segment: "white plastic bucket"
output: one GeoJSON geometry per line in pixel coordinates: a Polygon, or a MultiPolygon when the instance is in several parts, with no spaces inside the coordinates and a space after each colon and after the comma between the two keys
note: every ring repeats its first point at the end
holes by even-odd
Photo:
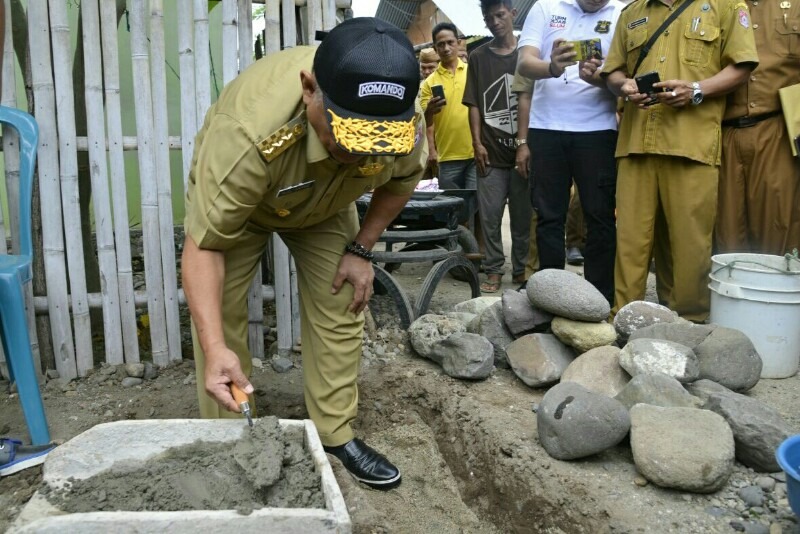
{"type": "Polygon", "coordinates": [[[710,312],[710,322],[739,330],[750,338],[763,361],[762,378],[787,378],[797,373],[800,362],[800,262],[796,258],[750,253],[733,253],[713,256],[709,287],[711,291],[710,312]]]}

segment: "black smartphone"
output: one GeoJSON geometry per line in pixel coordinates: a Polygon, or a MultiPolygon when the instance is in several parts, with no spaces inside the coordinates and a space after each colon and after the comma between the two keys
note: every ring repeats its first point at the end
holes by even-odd
{"type": "Polygon", "coordinates": [[[444,89],[442,85],[433,85],[432,87],[431,85],[432,94],[434,97],[438,97],[444,100],[445,100],[445,98],[444,89]]]}
{"type": "Polygon", "coordinates": [[[635,77],[635,81],[637,85],[638,92],[644,94],[653,95],[656,91],[653,86],[656,83],[660,81],[660,77],[658,71],[651,71],[635,77]]]}

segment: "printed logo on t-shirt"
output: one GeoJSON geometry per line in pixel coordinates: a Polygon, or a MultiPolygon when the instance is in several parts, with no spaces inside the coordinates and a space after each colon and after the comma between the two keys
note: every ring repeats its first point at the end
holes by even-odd
{"type": "Polygon", "coordinates": [[[611,21],[604,20],[600,20],[595,27],[594,30],[596,33],[605,34],[609,33],[611,24],[611,21]]]}
{"type": "Polygon", "coordinates": [[[549,27],[552,28],[564,29],[566,25],[567,19],[565,16],[557,15],[551,15],[551,19],[550,22],[549,27]]]}
{"type": "Polygon", "coordinates": [[[493,128],[504,132],[510,135],[515,135],[517,131],[517,109],[518,105],[516,93],[512,92],[510,88],[514,78],[513,74],[504,74],[488,87],[483,94],[483,114],[486,124],[493,128]]]}

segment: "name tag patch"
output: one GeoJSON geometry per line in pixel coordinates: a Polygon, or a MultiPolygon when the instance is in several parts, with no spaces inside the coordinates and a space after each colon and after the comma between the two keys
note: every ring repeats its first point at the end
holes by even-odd
{"type": "Polygon", "coordinates": [[[402,100],[404,97],[405,87],[401,85],[389,82],[366,82],[359,85],[358,96],[361,98],[373,96],[388,96],[402,100]]]}
{"type": "Polygon", "coordinates": [[[302,190],[312,187],[315,182],[314,179],[310,181],[304,182],[287,187],[279,190],[276,196],[279,197],[302,190]]]}
{"type": "Polygon", "coordinates": [[[644,17],[633,21],[627,25],[628,30],[629,29],[633,29],[639,26],[646,24],[648,20],[648,17],[644,17]]]}

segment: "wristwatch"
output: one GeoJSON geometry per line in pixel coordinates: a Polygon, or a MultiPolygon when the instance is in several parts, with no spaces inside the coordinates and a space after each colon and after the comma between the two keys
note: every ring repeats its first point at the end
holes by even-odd
{"type": "Polygon", "coordinates": [[[699,105],[703,100],[704,96],[701,88],[698,81],[691,84],[693,90],[691,103],[694,105],[699,105]]]}
{"type": "Polygon", "coordinates": [[[518,139],[514,139],[514,144],[515,148],[518,148],[523,145],[527,144],[527,139],[520,139],[516,138],[518,139]]]}

